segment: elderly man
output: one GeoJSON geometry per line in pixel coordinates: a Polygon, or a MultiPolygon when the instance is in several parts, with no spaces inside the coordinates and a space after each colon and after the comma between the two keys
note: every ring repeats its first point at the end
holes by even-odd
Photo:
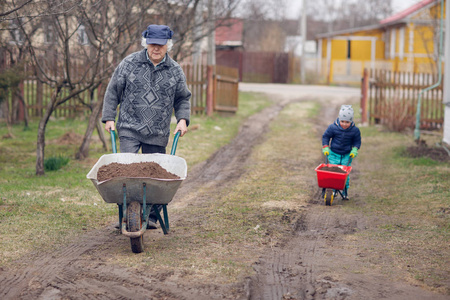
{"type": "MultiPolygon", "coordinates": [[[[117,127],[120,144],[120,152],[125,153],[138,153],[140,149],[144,153],[165,153],[169,138],[171,117],[174,110],[177,123],[174,133],[180,131],[180,137],[186,133],[190,118],[190,100],[191,94],[186,83],[186,79],[181,67],[167,53],[173,45],[172,40],[173,32],[168,26],[151,24],[142,34],[142,43],[145,49],[131,54],[122,60],[115,70],[109,83],[105,95],[102,116],[102,120],[107,131],[113,130],[117,127]],[[120,104],[119,115],[116,125],[115,123],[117,108],[120,104]]],[[[152,209],[149,220],[149,229],[156,229],[156,211],[152,209]]]]}

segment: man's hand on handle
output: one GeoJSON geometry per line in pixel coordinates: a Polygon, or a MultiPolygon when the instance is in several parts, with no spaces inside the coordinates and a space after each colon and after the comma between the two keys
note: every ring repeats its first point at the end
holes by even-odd
{"type": "MultiPolygon", "coordinates": [[[[183,136],[188,131],[187,128],[186,121],[185,119],[181,119],[178,123],[175,129],[174,134],[176,134],[179,130],[180,132],[180,136],[183,136]]],[[[111,130],[115,130],[115,122],[113,121],[106,121],[105,126],[105,131],[106,129],[109,133],[110,131],[111,130]]]]}
{"type": "Polygon", "coordinates": [[[115,130],[115,122],[113,121],[106,121],[105,126],[105,130],[109,132],[111,131],[109,130],[115,130]]]}
{"type": "Polygon", "coordinates": [[[185,119],[181,119],[178,123],[175,129],[174,134],[174,135],[179,131],[180,131],[180,135],[181,137],[185,135],[183,134],[186,134],[188,130],[187,128],[186,121],[185,119]]]}

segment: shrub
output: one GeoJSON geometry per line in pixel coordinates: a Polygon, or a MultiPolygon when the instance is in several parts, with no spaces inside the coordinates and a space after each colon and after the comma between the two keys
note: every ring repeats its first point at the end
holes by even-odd
{"type": "Polygon", "coordinates": [[[414,105],[410,101],[400,98],[400,91],[396,89],[394,96],[390,99],[386,99],[384,112],[385,110],[384,122],[386,126],[390,131],[397,132],[401,132],[408,128],[414,128],[415,120],[414,115],[411,113],[415,111],[414,105]]]}
{"type": "Polygon", "coordinates": [[[64,166],[67,165],[70,159],[67,157],[65,157],[60,155],[58,156],[54,156],[44,160],[44,167],[45,171],[54,171],[58,170],[64,166]]]}

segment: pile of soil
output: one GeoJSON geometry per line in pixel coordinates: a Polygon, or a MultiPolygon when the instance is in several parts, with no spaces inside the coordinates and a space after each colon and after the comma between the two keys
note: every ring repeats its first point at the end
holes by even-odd
{"type": "Polygon", "coordinates": [[[83,140],[83,136],[74,132],[68,132],[64,134],[64,135],[57,139],[50,142],[61,145],[73,145],[78,144],[83,140]]]}
{"type": "Polygon", "coordinates": [[[335,166],[331,167],[327,166],[325,166],[320,169],[320,170],[325,171],[327,171],[337,173],[343,173],[343,174],[347,173],[347,172],[340,168],[335,166]]]}
{"type": "Polygon", "coordinates": [[[420,145],[418,146],[412,146],[407,148],[406,151],[409,157],[415,158],[426,157],[430,158],[436,161],[443,162],[450,161],[450,157],[446,150],[444,148],[440,147],[429,147],[425,145],[420,145]]]}
{"type": "Polygon", "coordinates": [[[144,162],[140,163],[135,163],[127,164],[113,163],[100,167],[97,174],[97,181],[104,181],[113,178],[117,177],[138,178],[146,178],[169,179],[180,179],[180,177],[174,174],[169,172],[158,164],[154,162],[144,162]]]}

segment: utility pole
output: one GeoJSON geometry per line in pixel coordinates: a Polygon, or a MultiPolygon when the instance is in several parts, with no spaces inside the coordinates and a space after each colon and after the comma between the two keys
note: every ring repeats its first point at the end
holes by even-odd
{"type": "Polygon", "coordinates": [[[302,0],[302,5],[301,22],[301,26],[302,46],[302,51],[300,65],[301,79],[301,83],[305,85],[305,66],[306,62],[305,51],[306,47],[305,46],[307,38],[306,35],[307,30],[306,25],[306,0],[302,0]]]}
{"type": "Polygon", "coordinates": [[[443,142],[450,144],[450,13],[448,13],[450,8],[450,1],[448,0],[445,2],[446,7],[445,11],[447,12],[445,18],[445,55],[444,74],[447,76],[444,76],[444,89],[443,93],[444,99],[443,97],[444,109],[444,123],[443,138],[443,142]]]}
{"type": "Polygon", "coordinates": [[[216,65],[215,44],[215,22],[214,9],[215,5],[214,0],[209,0],[208,5],[209,21],[209,25],[208,46],[208,51],[207,64],[215,66],[216,65]]]}
{"type": "Polygon", "coordinates": [[[214,0],[208,0],[209,27],[208,44],[207,69],[207,83],[208,81],[207,87],[206,108],[206,112],[207,116],[212,116],[214,109],[214,77],[216,61],[215,56],[216,56],[215,51],[215,26],[216,26],[214,10],[215,5],[214,0]]]}

